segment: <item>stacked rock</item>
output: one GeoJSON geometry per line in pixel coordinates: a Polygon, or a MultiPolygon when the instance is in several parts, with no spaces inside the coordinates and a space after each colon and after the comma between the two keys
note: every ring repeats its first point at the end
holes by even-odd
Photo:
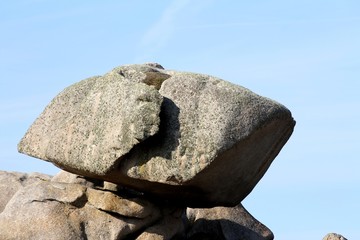
{"type": "MultiPolygon", "coordinates": [[[[251,216],[240,203],[252,190],[264,174],[292,133],[295,123],[289,110],[277,102],[260,96],[247,89],[208,75],[164,70],[158,63],[117,67],[105,75],[86,79],[67,88],[54,98],[30,128],[18,145],[19,152],[51,162],[65,171],[49,180],[40,181],[17,192],[0,215],[0,229],[12,214],[11,209],[30,204],[60,203],[61,207],[46,208],[47,213],[42,215],[44,224],[50,224],[58,219],[63,229],[54,227],[53,232],[68,232],[66,237],[57,236],[62,239],[273,239],[272,232],[251,216]],[[23,200],[19,195],[26,196],[23,200]]],[[[25,226],[8,222],[6,228],[19,229],[25,226]]],[[[25,211],[37,213],[36,207],[30,207],[25,211]]],[[[13,239],[0,234],[1,239],[13,239]]]]}

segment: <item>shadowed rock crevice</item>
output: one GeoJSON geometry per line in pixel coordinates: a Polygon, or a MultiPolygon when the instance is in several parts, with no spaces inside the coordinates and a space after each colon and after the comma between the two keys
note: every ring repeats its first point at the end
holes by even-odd
{"type": "MultiPolygon", "coordinates": [[[[123,158],[119,161],[120,165],[116,169],[126,175],[130,172],[132,176],[146,179],[151,176],[143,177],[146,173],[143,172],[141,166],[148,162],[150,159],[159,158],[164,159],[167,161],[172,161],[172,152],[178,147],[180,136],[179,109],[171,99],[164,97],[161,108],[160,115],[160,120],[159,131],[154,135],[143,141],[132,148],[129,153],[122,157],[123,158]],[[140,167],[138,168],[132,169],[135,167],[140,167]]],[[[151,172],[147,173],[150,175],[155,173],[151,172]]]]}
{"type": "Polygon", "coordinates": [[[80,222],[80,230],[81,234],[80,238],[83,240],[88,240],[88,238],[86,232],[86,227],[84,222],[80,222]]]}
{"type": "Polygon", "coordinates": [[[256,219],[240,204],[235,207],[218,207],[207,209],[199,209],[187,208],[187,215],[190,227],[187,233],[187,237],[194,240],[197,236],[200,239],[206,239],[206,237],[212,237],[209,239],[241,239],[264,240],[271,240],[274,238],[273,233],[256,219]]]}
{"type": "Polygon", "coordinates": [[[199,219],[194,224],[191,231],[187,234],[187,239],[200,240],[204,240],[211,239],[215,240],[224,239],[222,240],[231,239],[246,240],[250,239],[255,240],[266,240],[273,239],[273,236],[265,237],[260,235],[256,232],[244,226],[242,226],[234,222],[227,220],[221,219],[217,220],[213,220],[199,219]]]}

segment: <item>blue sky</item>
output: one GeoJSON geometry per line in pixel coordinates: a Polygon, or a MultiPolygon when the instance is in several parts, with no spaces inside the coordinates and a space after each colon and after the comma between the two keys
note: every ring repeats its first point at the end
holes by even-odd
{"type": "Polygon", "coordinates": [[[205,0],[146,1],[42,0],[13,0],[0,3],[0,158],[0,169],[11,171],[55,173],[59,170],[48,163],[17,153],[16,145],[30,125],[54,96],[64,88],[87,77],[103,74],[118,65],[148,62],[158,62],[166,68],[210,74],[246,87],[259,94],[277,100],[289,108],[297,122],[293,135],[261,181],[243,203],[248,210],[274,232],[276,239],[321,239],[327,232],[338,232],[350,239],[360,239],[360,164],[359,159],[360,137],[360,2],[356,0],[304,0],[300,1],[284,0],[225,1],[205,0]]]}

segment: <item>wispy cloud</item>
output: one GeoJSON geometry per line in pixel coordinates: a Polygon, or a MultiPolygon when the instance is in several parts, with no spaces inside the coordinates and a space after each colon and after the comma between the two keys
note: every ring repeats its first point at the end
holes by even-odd
{"type": "Polygon", "coordinates": [[[140,47],[143,49],[151,49],[152,51],[157,50],[162,47],[168,42],[172,35],[175,28],[175,21],[178,15],[188,6],[191,1],[189,0],[174,0],[162,13],[160,17],[145,33],[140,43],[140,47]]]}
{"type": "Polygon", "coordinates": [[[186,28],[200,29],[205,28],[234,28],[239,27],[266,26],[277,26],[281,25],[286,26],[312,25],[316,25],[341,24],[359,22],[360,18],[358,17],[351,17],[347,18],[333,18],[311,19],[302,19],[298,20],[280,21],[261,21],[255,22],[257,21],[251,22],[234,22],[214,23],[204,24],[200,25],[186,26],[186,28]]]}
{"type": "Polygon", "coordinates": [[[312,25],[317,24],[315,25],[324,24],[333,24],[338,23],[336,24],[347,23],[353,23],[358,22],[360,21],[360,17],[349,17],[347,18],[329,18],[307,19],[303,19],[293,20],[283,21],[285,20],[279,21],[255,21],[233,22],[229,22],[211,23],[198,25],[184,26],[185,29],[190,29],[223,28],[231,28],[253,26],[266,26],[289,25],[312,25]]]}

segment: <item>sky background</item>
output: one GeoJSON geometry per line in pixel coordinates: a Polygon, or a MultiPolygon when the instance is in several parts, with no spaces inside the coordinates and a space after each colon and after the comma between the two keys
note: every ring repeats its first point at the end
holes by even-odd
{"type": "Polygon", "coordinates": [[[350,240],[360,239],[360,160],[359,156],[360,142],[360,0],[271,0],[238,1],[222,0],[128,1],[62,0],[12,0],[0,2],[0,170],[56,174],[60,170],[49,163],[19,154],[15,147],[28,128],[52,98],[67,86],[91,76],[104,74],[118,65],[149,62],[157,62],[170,69],[210,74],[246,87],[259,94],[278,101],[290,109],[297,123],[293,135],[253,191],[243,202],[244,206],[259,220],[273,231],[277,240],[321,239],[328,231],[342,234],[350,240]]]}

